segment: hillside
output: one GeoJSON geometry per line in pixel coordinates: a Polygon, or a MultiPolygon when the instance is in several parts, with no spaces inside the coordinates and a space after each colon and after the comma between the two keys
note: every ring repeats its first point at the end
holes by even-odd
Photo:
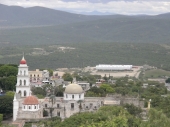
{"type": "Polygon", "coordinates": [[[149,65],[168,70],[170,70],[170,64],[169,66],[170,60],[169,54],[170,52],[170,44],[164,45],[157,44],[139,43],[115,43],[111,42],[113,43],[78,43],[54,45],[30,45],[32,46],[24,45],[17,45],[11,46],[10,44],[6,44],[6,46],[0,45],[0,63],[11,64],[18,64],[22,57],[22,53],[24,50],[25,54],[25,57],[30,68],[30,69],[43,68],[51,68],[51,69],[71,67],[78,67],[95,66],[98,64],[125,64],[140,65],[149,64],[149,65]],[[58,47],[70,47],[63,50],[58,47]],[[43,52],[40,51],[42,50],[37,50],[34,48],[42,48],[43,52]],[[34,54],[36,50],[37,54],[34,54]]]}
{"type": "Polygon", "coordinates": [[[13,44],[56,44],[67,43],[103,42],[135,42],[142,43],[140,42],[149,43],[169,43],[170,37],[170,24],[169,26],[170,18],[170,13],[163,14],[155,16],[139,15],[135,16],[117,15],[95,16],[91,16],[76,14],[50,9],[42,7],[38,7],[24,8],[16,6],[8,6],[0,4],[0,43],[7,42],[13,44]]]}
{"type": "Polygon", "coordinates": [[[99,16],[89,16],[77,14],[70,13],[52,9],[41,7],[35,7],[25,8],[17,6],[8,6],[0,4],[0,25],[1,27],[18,26],[33,26],[50,25],[54,25],[70,23],[77,22],[93,20],[100,18],[102,18],[99,16]]]}
{"type": "Polygon", "coordinates": [[[69,43],[73,43],[78,42],[76,43],[95,42],[133,42],[144,43],[142,42],[149,43],[169,43],[170,41],[170,24],[169,26],[170,19],[165,19],[153,17],[138,17],[120,16],[116,16],[118,17],[107,19],[109,18],[94,20],[96,21],[89,21],[76,23],[72,23],[63,25],[49,26],[44,27],[24,28],[8,29],[0,30],[0,42],[6,42],[24,44],[54,44],[69,43]]]}

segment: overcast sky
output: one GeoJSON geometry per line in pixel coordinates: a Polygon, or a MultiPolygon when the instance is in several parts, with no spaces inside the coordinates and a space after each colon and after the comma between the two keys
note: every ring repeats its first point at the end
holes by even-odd
{"type": "Polygon", "coordinates": [[[41,6],[55,9],[60,10],[65,10],[78,13],[87,12],[91,12],[96,11],[106,13],[111,13],[116,14],[114,13],[121,14],[126,14],[130,15],[139,14],[144,14],[153,15],[157,14],[170,12],[170,0],[0,0],[1,5],[2,4],[9,5],[15,5],[24,7],[41,6]]]}

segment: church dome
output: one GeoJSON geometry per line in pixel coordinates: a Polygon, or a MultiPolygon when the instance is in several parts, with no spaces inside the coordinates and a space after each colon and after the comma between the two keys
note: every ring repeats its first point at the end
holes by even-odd
{"type": "Polygon", "coordinates": [[[25,98],[23,104],[26,105],[38,105],[39,104],[38,99],[34,96],[29,96],[25,98]]]}
{"type": "Polygon", "coordinates": [[[68,84],[70,85],[66,86],[65,93],[70,94],[78,94],[83,93],[83,90],[81,86],[77,84],[68,84]]]}
{"type": "Polygon", "coordinates": [[[24,56],[20,62],[20,64],[26,64],[26,59],[25,61],[24,56]]]}

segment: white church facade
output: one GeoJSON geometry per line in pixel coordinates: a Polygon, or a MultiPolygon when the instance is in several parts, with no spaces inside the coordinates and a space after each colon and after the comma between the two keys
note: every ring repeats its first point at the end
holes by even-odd
{"type": "Polygon", "coordinates": [[[76,84],[77,83],[69,84],[65,89],[64,96],[62,97],[55,97],[55,100],[53,104],[50,101],[50,97],[46,97],[43,99],[39,99],[35,96],[31,95],[31,84],[29,79],[30,79],[28,72],[28,68],[26,60],[23,57],[18,67],[18,71],[16,87],[16,91],[13,102],[13,121],[20,120],[39,120],[51,117],[59,116],[63,119],[67,118],[74,114],[79,112],[94,111],[103,106],[104,102],[104,97],[84,97],[84,92],[85,92],[80,85],[76,84]],[[47,112],[48,116],[43,116],[43,112],[47,112]],[[50,109],[54,109],[53,110],[50,115],[50,109]]]}

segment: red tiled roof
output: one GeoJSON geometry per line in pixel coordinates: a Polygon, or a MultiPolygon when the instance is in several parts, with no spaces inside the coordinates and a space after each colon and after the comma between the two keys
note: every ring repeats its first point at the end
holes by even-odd
{"type": "Polygon", "coordinates": [[[29,96],[25,98],[23,104],[26,105],[35,105],[39,104],[38,99],[34,96],[29,96]]]}

